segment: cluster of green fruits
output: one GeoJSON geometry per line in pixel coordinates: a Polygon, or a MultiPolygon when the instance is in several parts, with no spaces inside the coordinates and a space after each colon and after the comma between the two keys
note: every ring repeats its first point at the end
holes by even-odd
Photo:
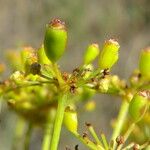
{"type": "MultiPolygon", "coordinates": [[[[63,22],[58,19],[54,19],[46,26],[46,30],[43,45],[37,50],[27,46],[17,53],[8,53],[7,57],[8,57],[12,67],[15,70],[19,70],[11,74],[10,78],[0,83],[0,95],[7,100],[8,104],[12,110],[16,111],[20,115],[27,119],[31,123],[40,126],[44,128],[44,124],[48,122],[54,124],[53,134],[51,143],[50,149],[55,150],[57,149],[60,132],[62,121],[69,131],[76,135],[79,139],[91,149],[103,149],[100,143],[100,148],[90,145],[84,141],[86,139],[80,137],[78,133],[78,122],[76,108],[76,103],[90,99],[95,93],[104,93],[118,95],[122,97],[127,102],[129,106],[128,110],[134,124],[137,123],[146,116],[150,121],[150,48],[142,50],[139,63],[139,69],[134,72],[130,79],[130,86],[125,80],[121,80],[118,76],[109,74],[111,69],[118,59],[118,53],[120,46],[116,40],[112,39],[105,41],[101,49],[97,43],[90,44],[85,52],[83,59],[83,65],[74,69],[71,73],[61,72],[58,66],[57,62],[65,52],[67,41],[67,30],[64,22],[63,22]],[[98,58],[98,67],[94,70],[93,61],[98,58]],[[55,126],[60,131],[56,132],[55,126]]],[[[89,105],[86,105],[89,110],[93,107],[93,103],[89,103],[89,105]]],[[[3,70],[3,64],[0,67],[0,74],[3,70]]]]}

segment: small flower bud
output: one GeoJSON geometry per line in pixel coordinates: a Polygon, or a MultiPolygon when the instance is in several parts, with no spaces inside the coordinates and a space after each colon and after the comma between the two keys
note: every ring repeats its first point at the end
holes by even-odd
{"type": "Polygon", "coordinates": [[[103,78],[105,79],[101,79],[99,83],[99,90],[104,93],[106,93],[107,92],[109,88],[110,82],[109,78],[103,78]]]}
{"type": "Polygon", "coordinates": [[[14,99],[10,99],[7,101],[7,105],[12,108],[15,106],[16,102],[14,99]]]}
{"type": "Polygon", "coordinates": [[[54,19],[47,25],[46,30],[44,41],[44,46],[45,52],[47,56],[53,63],[57,61],[63,54],[66,47],[67,39],[67,33],[64,22],[63,22],[58,19],[54,19]]]}
{"type": "Polygon", "coordinates": [[[138,144],[134,144],[133,149],[134,150],[140,150],[140,145],[138,144]]]}
{"type": "Polygon", "coordinates": [[[89,64],[93,61],[94,61],[97,56],[98,56],[100,51],[99,52],[99,48],[98,44],[94,44],[96,43],[89,45],[84,55],[84,64],[89,64]]]}
{"type": "Polygon", "coordinates": [[[139,68],[142,75],[146,77],[150,78],[150,47],[148,47],[148,48],[142,51],[141,54],[139,64],[139,68]]]}
{"type": "Polygon", "coordinates": [[[87,64],[89,65],[84,65],[83,67],[83,71],[81,75],[84,79],[87,79],[91,74],[93,70],[94,69],[92,64],[87,64]]]}
{"type": "Polygon", "coordinates": [[[116,141],[118,145],[118,146],[122,144],[124,144],[124,137],[122,136],[118,136],[116,139],[116,141]]]}
{"type": "Polygon", "coordinates": [[[37,52],[38,58],[38,62],[41,64],[50,64],[51,63],[47,56],[46,56],[44,48],[44,45],[42,45],[41,48],[39,48],[37,52]]]}
{"type": "Polygon", "coordinates": [[[37,56],[34,49],[30,47],[25,47],[21,52],[22,62],[24,66],[24,69],[27,75],[28,74],[30,73],[30,66],[34,63],[38,61],[37,58],[37,56]]]}
{"type": "Polygon", "coordinates": [[[141,75],[140,71],[136,69],[137,70],[134,70],[130,78],[130,82],[132,86],[137,86],[141,84],[140,82],[141,76],[141,75]]]}
{"type": "Polygon", "coordinates": [[[64,121],[63,119],[64,124],[68,130],[74,133],[76,133],[77,132],[78,124],[77,114],[76,111],[75,111],[71,109],[69,108],[71,107],[67,107],[64,114],[64,121]]]}
{"type": "Polygon", "coordinates": [[[118,51],[120,47],[118,43],[118,42],[113,39],[109,39],[111,40],[106,41],[104,44],[102,51],[100,53],[99,63],[99,67],[102,69],[107,69],[107,68],[109,69],[115,64],[118,59],[118,51]]]}
{"type": "Polygon", "coordinates": [[[146,112],[149,105],[150,93],[150,91],[146,90],[142,91],[141,91],[134,95],[134,96],[130,103],[129,108],[129,113],[135,122],[138,121],[140,121],[143,117],[145,115],[145,111],[146,112]]]}
{"type": "Polygon", "coordinates": [[[88,101],[85,105],[84,107],[85,109],[85,110],[90,112],[95,110],[96,104],[94,100],[90,100],[92,101],[88,101]]]}
{"type": "Polygon", "coordinates": [[[25,64],[28,59],[34,54],[34,49],[31,47],[23,47],[22,52],[21,50],[21,55],[22,63],[25,64]]]}
{"type": "Polygon", "coordinates": [[[35,106],[29,101],[26,101],[22,102],[18,103],[20,102],[17,103],[16,101],[15,107],[16,111],[21,112],[19,113],[29,112],[27,111],[35,109],[35,106]]]}
{"type": "Polygon", "coordinates": [[[16,83],[17,84],[22,83],[24,79],[24,74],[22,72],[18,71],[14,72],[10,77],[10,79],[16,83]]]}

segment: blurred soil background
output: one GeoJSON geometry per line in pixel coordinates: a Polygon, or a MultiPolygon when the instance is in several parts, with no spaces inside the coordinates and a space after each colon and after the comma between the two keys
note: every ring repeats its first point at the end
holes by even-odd
{"type": "MultiPolygon", "coordinates": [[[[150,0],[107,0],[0,0],[0,62],[6,61],[4,58],[4,54],[6,50],[13,49],[23,45],[39,48],[42,43],[45,30],[45,24],[49,22],[52,18],[58,17],[65,21],[68,29],[69,36],[68,45],[66,53],[59,63],[63,71],[71,71],[82,63],[82,56],[88,44],[96,42],[101,46],[105,39],[114,38],[118,39],[121,46],[120,51],[120,59],[113,69],[113,73],[120,75],[121,78],[128,78],[134,68],[138,67],[138,61],[140,49],[150,45],[150,0]]],[[[96,100],[96,110],[93,112],[82,113],[82,106],[79,106],[79,111],[80,131],[85,131],[84,122],[91,122],[98,132],[104,132],[109,139],[111,132],[110,121],[115,117],[118,111],[120,103],[119,99],[115,97],[103,95],[97,95],[93,98],[96,100]]],[[[3,104],[0,116],[1,121],[0,124],[0,150],[10,150],[11,143],[16,121],[16,115],[10,112],[5,104],[3,104]]],[[[63,130],[59,150],[65,150],[66,145],[73,149],[74,146],[79,143],[64,127],[63,130]]],[[[42,132],[38,129],[32,134],[31,146],[30,150],[40,150],[41,139],[42,132]]],[[[85,150],[85,147],[81,144],[78,145],[81,150],[85,150]]]]}

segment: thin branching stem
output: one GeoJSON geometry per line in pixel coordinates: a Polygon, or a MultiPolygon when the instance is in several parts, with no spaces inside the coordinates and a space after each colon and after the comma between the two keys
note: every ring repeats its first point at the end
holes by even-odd
{"type": "Polygon", "coordinates": [[[97,144],[101,145],[102,147],[102,144],[94,129],[92,125],[91,125],[89,126],[88,127],[88,128],[91,134],[95,140],[97,144]]]}
{"type": "Polygon", "coordinates": [[[6,90],[5,89],[3,93],[0,93],[0,96],[4,94],[8,93],[17,89],[25,88],[35,86],[40,86],[44,84],[54,84],[54,82],[48,81],[42,81],[38,82],[28,82],[24,84],[20,85],[17,85],[13,87],[11,87],[6,90]]]}
{"type": "MultiPolygon", "coordinates": [[[[125,100],[123,100],[119,113],[116,123],[116,125],[113,131],[113,133],[111,139],[111,140],[115,141],[118,135],[119,137],[120,134],[125,121],[128,111],[129,103],[125,100]]],[[[115,149],[117,143],[115,143],[114,146],[115,149]]]]}
{"type": "Polygon", "coordinates": [[[25,125],[26,125],[25,120],[21,119],[23,118],[18,118],[18,121],[17,122],[15,131],[13,139],[12,150],[17,150],[20,145],[20,144],[18,146],[18,143],[23,143],[21,142],[21,138],[22,139],[24,135],[25,125]]]}
{"type": "Polygon", "coordinates": [[[33,127],[31,123],[29,123],[26,134],[25,135],[24,148],[24,150],[29,150],[31,137],[33,129],[33,127]]]}
{"type": "MultiPolygon", "coordinates": [[[[135,126],[135,123],[132,123],[126,132],[123,137],[124,139],[124,144],[133,130],[135,126]]],[[[123,146],[123,144],[122,144],[118,146],[117,150],[121,150],[121,149],[123,146]]]]}
{"type": "Polygon", "coordinates": [[[53,123],[52,125],[53,121],[51,115],[51,111],[48,116],[47,121],[44,125],[44,133],[42,145],[42,150],[49,150],[51,138],[53,126],[53,123]]]}
{"type": "Polygon", "coordinates": [[[108,144],[107,139],[106,141],[106,136],[103,134],[101,134],[102,141],[104,146],[106,150],[108,150],[109,145],[108,144]]]}
{"type": "Polygon", "coordinates": [[[77,133],[73,133],[76,138],[78,139],[91,150],[104,150],[104,148],[100,145],[96,145],[88,139],[81,136],[79,136],[81,135],[77,133]]]}

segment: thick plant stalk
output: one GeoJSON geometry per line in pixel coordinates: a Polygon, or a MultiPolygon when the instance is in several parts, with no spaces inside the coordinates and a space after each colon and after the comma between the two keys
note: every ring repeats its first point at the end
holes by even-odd
{"type": "Polygon", "coordinates": [[[126,100],[123,100],[119,113],[117,120],[116,125],[113,132],[111,140],[112,139],[114,142],[116,140],[117,136],[119,136],[121,132],[122,128],[124,124],[124,122],[126,118],[128,112],[129,104],[126,100]]]}
{"type": "Polygon", "coordinates": [[[67,98],[67,95],[65,94],[60,94],[58,101],[58,107],[56,113],[55,120],[54,124],[52,137],[51,140],[50,149],[48,150],[57,150],[57,149],[59,142],[60,135],[61,129],[62,124],[64,115],[65,106],[67,98]]]}
{"type": "Polygon", "coordinates": [[[59,83],[59,85],[63,85],[64,84],[64,80],[62,79],[61,74],[58,67],[56,63],[53,63],[52,66],[54,71],[59,83]]]}
{"type": "Polygon", "coordinates": [[[42,150],[49,150],[51,138],[53,126],[54,118],[52,116],[52,112],[50,111],[48,115],[48,117],[47,121],[44,126],[44,133],[42,145],[42,150]]]}

